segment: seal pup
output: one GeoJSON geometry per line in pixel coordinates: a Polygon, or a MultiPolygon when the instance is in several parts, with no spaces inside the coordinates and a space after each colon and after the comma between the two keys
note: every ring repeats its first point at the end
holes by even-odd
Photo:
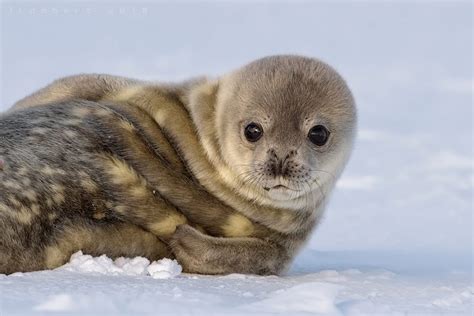
{"type": "Polygon", "coordinates": [[[0,138],[6,150],[0,151],[5,163],[0,175],[7,184],[0,199],[0,226],[14,226],[0,237],[0,270],[8,272],[56,267],[63,263],[73,251],[81,249],[93,254],[122,255],[144,255],[153,259],[165,256],[175,256],[186,272],[214,274],[233,273],[275,274],[284,270],[321,218],[325,203],[350,154],[356,125],[356,111],[351,93],[344,81],[331,67],[315,59],[297,56],[271,56],[253,62],[216,80],[203,78],[178,85],[164,85],[105,75],[82,75],[65,78],[20,101],[0,119],[0,138]],[[34,181],[45,184],[42,192],[37,191],[38,185],[30,185],[34,181]],[[24,199],[25,190],[37,198],[24,199]],[[45,171],[38,175],[33,173],[39,166],[45,171]],[[132,247],[128,240],[136,241],[132,247]]]}

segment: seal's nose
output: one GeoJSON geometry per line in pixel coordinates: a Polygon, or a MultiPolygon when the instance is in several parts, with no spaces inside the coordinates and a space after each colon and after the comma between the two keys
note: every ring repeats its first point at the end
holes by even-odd
{"type": "Polygon", "coordinates": [[[297,154],[296,150],[291,150],[284,153],[279,153],[274,149],[270,149],[268,152],[269,157],[268,158],[266,169],[266,173],[274,177],[283,176],[287,176],[288,172],[288,162],[297,154]]]}

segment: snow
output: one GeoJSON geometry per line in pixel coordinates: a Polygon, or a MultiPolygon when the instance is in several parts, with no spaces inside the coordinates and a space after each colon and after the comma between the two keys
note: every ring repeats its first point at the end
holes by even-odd
{"type": "MultiPolygon", "coordinates": [[[[188,274],[180,274],[165,280],[155,278],[144,271],[145,266],[152,267],[142,258],[113,260],[102,257],[94,258],[76,253],[68,264],[55,270],[29,273],[18,273],[8,276],[0,275],[1,311],[8,315],[42,315],[51,312],[66,312],[71,315],[135,314],[186,315],[190,314],[231,315],[364,315],[371,314],[384,315],[427,314],[470,315],[474,291],[467,262],[463,263],[456,257],[446,258],[445,262],[438,262],[419,254],[393,254],[369,253],[359,254],[343,252],[319,252],[306,250],[298,258],[291,270],[285,276],[260,276],[233,274],[225,276],[208,276],[188,274]],[[410,257],[413,263],[404,265],[397,261],[406,262],[404,256],[410,257]],[[127,271],[123,267],[133,262],[130,266],[141,266],[127,271]],[[108,271],[104,273],[97,265],[108,271]],[[369,257],[372,264],[366,265],[369,257]]],[[[166,271],[178,271],[172,261],[160,260],[166,262],[166,271]]]]}
{"type": "Polygon", "coordinates": [[[335,303],[336,297],[341,287],[331,283],[315,282],[309,282],[303,284],[297,285],[285,290],[278,290],[270,293],[268,298],[250,305],[248,310],[255,310],[260,312],[281,313],[285,314],[303,312],[327,315],[339,315],[340,313],[335,303]]]}
{"type": "Polygon", "coordinates": [[[97,2],[58,4],[52,7],[31,2],[2,2],[0,110],[4,110],[15,101],[56,78],[74,73],[101,72],[146,79],[177,80],[203,74],[220,74],[258,57],[278,53],[295,53],[320,57],[341,72],[353,91],[359,109],[359,130],[354,153],[332,197],[323,221],[286,275],[264,277],[239,275],[203,276],[181,273],[178,265],[166,259],[154,264],[143,258],[110,259],[76,254],[66,266],[52,271],[0,275],[0,315],[88,314],[93,315],[123,314],[290,315],[393,315],[420,314],[469,315],[473,314],[473,208],[472,92],[472,4],[468,2],[356,2],[240,3],[236,2],[175,4],[170,2],[120,5],[97,2]]]}
{"type": "Polygon", "coordinates": [[[166,258],[159,260],[154,262],[147,267],[147,271],[153,278],[158,279],[166,279],[173,278],[177,276],[182,272],[182,268],[175,259],[173,260],[166,258]]]}
{"type": "Polygon", "coordinates": [[[120,257],[120,258],[115,259],[113,263],[116,267],[121,268],[125,275],[145,275],[147,274],[147,270],[150,264],[150,261],[146,258],[141,257],[129,258],[120,257]]]}
{"type": "Polygon", "coordinates": [[[156,279],[166,279],[176,277],[182,272],[182,268],[177,261],[166,258],[150,263],[150,261],[146,258],[141,257],[129,258],[120,257],[114,260],[110,259],[105,255],[98,257],[92,257],[91,255],[83,254],[81,250],[72,255],[69,262],[57,269],[71,272],[82,273],[93,273],[113,275],[127,275],[131,276],[148,275],[156,279]]]}
{"type": "Polygon", "coordinates": [[[371,190],[376,186],[379,181],[377,177],[368,175],[370,176],[347,176],[341,179],[337,182],[337,187],[342,189],[363,190],[371,190]]]}
{"type": "Polygon", "coordinates": [[[68,311],[72,310],[76,308],[76,306],[71,296],[66,294],[57,294],[59,295],[54,295],[47,299],[45,302],[38,305],[34,307],[34,310],[41,311],[53,311],[57,312],[62,311],[68,311]]]}

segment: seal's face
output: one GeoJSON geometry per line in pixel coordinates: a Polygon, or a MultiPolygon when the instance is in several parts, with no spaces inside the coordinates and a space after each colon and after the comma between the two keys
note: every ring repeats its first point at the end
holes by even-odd
{"type": "Polygon", "coordinates": [[[318,192],[323,195],[329,191],[345,164],[350,153],[356,121],[355,110],[350,92],[342,79],[328,66],[316,60],[299,57],[287,57],[282,56],[262,59],[223,79],[222,83],[228,92],[220,95],[217,110],[219,139],[221,143],[222,155],[226,162],[244,182],[260,190],[262,194],[274,200],[289,200],[298,198],[311,192],[318,192]]]}

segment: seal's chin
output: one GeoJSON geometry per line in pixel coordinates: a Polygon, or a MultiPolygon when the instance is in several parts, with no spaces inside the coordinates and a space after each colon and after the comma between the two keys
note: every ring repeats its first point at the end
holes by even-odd
{"type": "Polygon", "coordinates": [[[281,201],[285,201],[294,199],[298,197],[303,194],[305,193],[300,190],[297,190],[281,184],[277,184],[277,185],[270,187],[264,187],[264,190],[268,193],[266,193],[271,199],[281,201]]]}

